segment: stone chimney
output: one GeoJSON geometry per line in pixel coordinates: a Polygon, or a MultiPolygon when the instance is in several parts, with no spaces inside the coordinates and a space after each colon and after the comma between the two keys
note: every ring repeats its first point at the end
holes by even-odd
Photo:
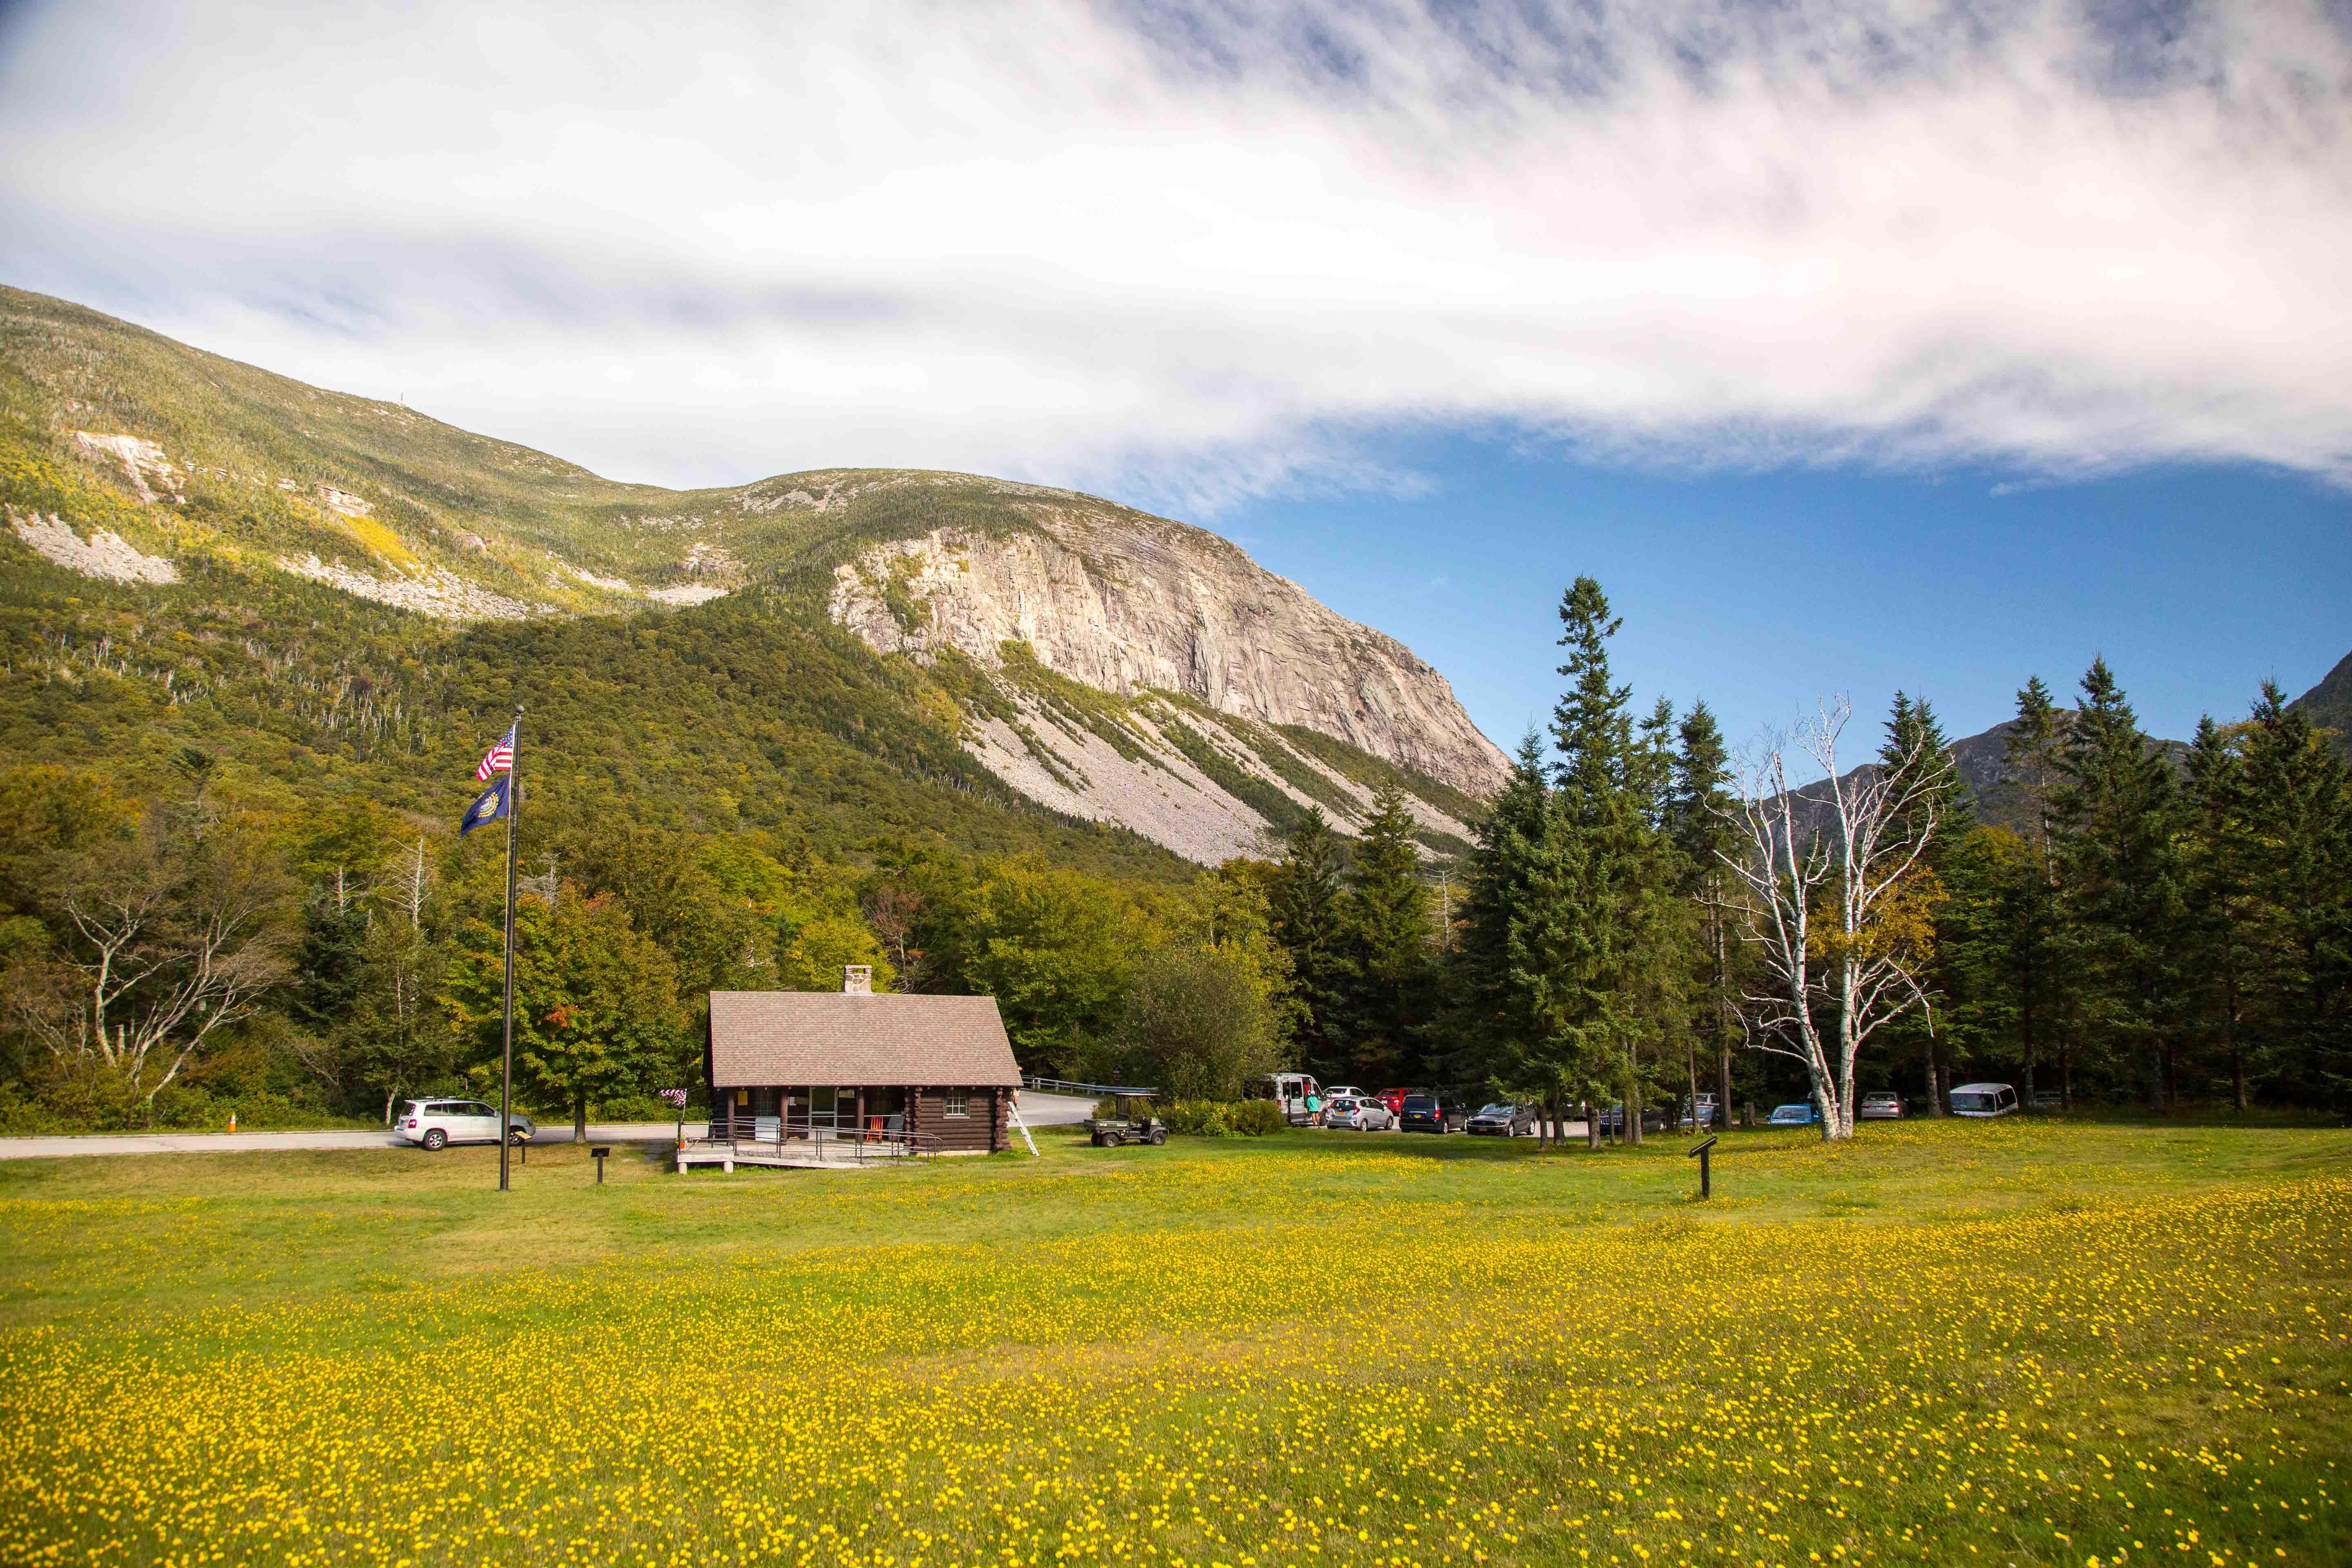
{"type": "Polygon", "coordinates": [[[842,993],[845,994],[872,994],[872,969],[866,965],[845,965],[843,972],[842,993]]]}

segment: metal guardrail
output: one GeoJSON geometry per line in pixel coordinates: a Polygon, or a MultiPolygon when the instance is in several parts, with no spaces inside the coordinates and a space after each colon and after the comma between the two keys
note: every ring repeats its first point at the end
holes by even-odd
{"type": "Polygon", "coordinates": [[[1024,1075],[1022,1079],[1023,1086],[1041,1091],[1099,1097],[1153,1098],[1159,1092],[1155,1088],[1127,1086],[1111,1086],[1076,1082],[1024,1075]]]}

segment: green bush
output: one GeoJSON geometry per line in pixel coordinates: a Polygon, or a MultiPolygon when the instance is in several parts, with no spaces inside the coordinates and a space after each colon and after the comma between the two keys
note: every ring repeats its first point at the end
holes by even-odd
{"type": "Polygon", "coordinates": [[[1203,1137],[1261,1136],[1283,1131],[1287,1125],[1286,1118],[1274,1102],[1265,1100],[1226,1102],[1205,1100],[1181,1100],[1154,1107],[1154,1113],[1166,1122],[1171,1132],[1203,1137]]]}
{"type": "Polygon", "coordinates": [[[1227,1107],[1230,1124],[1234,1133],[1247,1136],[1263,1136],[1285,1131],[1288,1126],[1287,1118],[1276,1103],[1270,1100],[1257,1100],[1244,1101],[1227,1107]]]}

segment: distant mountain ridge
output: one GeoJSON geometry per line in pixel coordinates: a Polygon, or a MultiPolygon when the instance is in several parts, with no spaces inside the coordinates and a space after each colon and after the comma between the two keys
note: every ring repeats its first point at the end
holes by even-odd
{"type": "MultiPolygon", "coordinates": [[[[1967,788],[1970,808],[1978,821],[2022,832],[2031,827],[2030,805],[2021,792],[2021,777],[2008,763],[2008,742],[2016,721],[2005,721],[1986,731],[1950,742],[1946,749],[1967,788]]],[[[2352,657],[2346,656],[2321,682],[2287,705],[2309,716],[2315,724],[2333,731],[2332,740],[2339,749],[2352,749],[2352,657]]],[[[1807,818],[1815,826],[1826,821],[1828,793],[1825,784],[1815,783],[1791,792],[1812,808],[1807,818]]],[[[2162,753],[2184,777],[2190,747],[2186,742],[2150,738],[2149,749],[2162,753]]],[[[1876,763],[1864,763],[1840,776],[1851,782],[1874,771],[1876,763]]],[[[2059,714],[2062,724],[2072,710],[2061,709],[2059,714]]]]}
{"type": "Polygon", "coordinates": [[[1435,670],[1391,637],[1341,617],[1214,534],[1081,493],[971,475],[901,470],[817,470],[695,492],[618,483],[548,455],[444,425],[403,406],[326,391],[196,350],[60,300],[0,289],[0,490],[6,552],[123,593],[257,604],[292,579],[451,628],[581,617],[690,615],[739,594],[805,628],[841,627],[881,662],[876,676],[917,692],[913,721],[939,725],[988,773],[1055,813],[1122,827],[1198,862],[1247,852],[1315,806],[1347,828],[1383,783],[1404,788],[1433,847],[1457,849],[1507,766],[1435,670]]]}

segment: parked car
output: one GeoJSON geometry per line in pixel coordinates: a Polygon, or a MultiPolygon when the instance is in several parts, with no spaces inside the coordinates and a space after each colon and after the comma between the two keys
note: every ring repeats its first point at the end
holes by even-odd
{"type": "Polygon", "coordinates": [[[1371,1098],[1378,1100],[1389,1110],[1392,1116],[1401,1116],[1403,1099],[1415,1091],[1406,1088],[1391,1088],[1379,1090],[1371,1098]]]}
{"type": "Polygon", "coordinates": [[[1397,1119],[1379,1100],[1367,1097],[1335,1095],[1325,1101],[1324,1122],[1325,1127],[1367,1131],[1394,1130],[1397,1119]]]}
{"type": "Polygon", "coordinates": [[[2032,1107],[2036,1110],[2063,1110],[2065,1107],[2065,1097],[2063,1091],[2054,1089],[2036,1089],[2032,1098],[2032,1107]]]}
{"type": "Polygon", "coordinates": [[[1466,1121],[1465,1131],[1470,1134],[1512,1137],[1534,1134],[1536,1110],[1532,1106],[1510,1102],[1495,1102],[1485,1106],[1466,1121]]]}
{"type": "Polygon", "coordinates": [[[1403,1097],[1398,1118],[1401,1131],[1443,1132],[1448,1131],[1446,1108],[1438,1097],[1423,1094],[1410,1094],[1403,1097]]]}
{"type": "Polygon", "coordinates": [[[1856,1120],[1874,1120],[1900,1119],[1904,1116],[1903,1102],[1899,1095],[1890,1091],[1876,1091],[1864,1095],[1856,1109],[1856,1120]]]}
{"type": "Polygon", "coordinates": [[[1326,1103],[1342,1098],[1362,1100],[1372,1098],[1369,1091],[1354,1086],[1336,1086],[1323,1089],[1322,1094],[1326,1103]]]}
{"type": "Polygon", "coordinates": [[[1817,1109],[1811,1101],[1783,1104],[1776,1107],[1769,1115],[1768,1126],[1804,1126],[1816,1124],[1819,1120],[1817,1109]]]}
{"type": "MultiPolygon", "coordinates": [[[[498,1142],[499,1116],[496,1108],[477,1101],[456,1100],[412,1100],[395,1118],[395,1129],[404,1138],[430,1151],[437,1151],[453,1142],[498,1142]]],[[[527,1142],[536,1134],[533,1120],[517,1112],[509,1115],[509,1137],[517,1143],[527,1142]]]]}
{"type": "MultiPolygon", "coordinates": [[[[1625,1110],[1621,1102],[1593,1110],[1601,1136],[1622,1135],[1625,1129],[1625,1110]]],[[[1664,1110],[1653,1107],[1643,1110],[1641,1124],[1644,1132],[1661,1132],[1665,1130],[1664,1110]]]]}
{"type": "Polygon", "coordinates": [[[2014,1087],[2002,1083],[1978,1083],[1958,1086],[1950,1092],[1951,1113],[1957,1117],[1989,1118],[2013,1113],[2019,1110],[2019,1099],[2014,1087]]]}
{"type": "Polygon", "coordinates": [[[1717,1098],[1713,1093],[1697,1094],[1693,1100],[1686,1102],[1678,1120],[1678,1128],[1702,1131],[1715,1127],[1718,1124],[1719,1111],[1717,1098]]]}
{"type": "Polygon", "coordinates": [[[1247,1081],[1244,1088],[1244,1099],[1275,1100],[1291,1125],[1308,1127],[1321,1125],[1325,1094],[1314,1078],[1304,1073],[1276,1073],[1260,1075],[1247,1081]]]}

